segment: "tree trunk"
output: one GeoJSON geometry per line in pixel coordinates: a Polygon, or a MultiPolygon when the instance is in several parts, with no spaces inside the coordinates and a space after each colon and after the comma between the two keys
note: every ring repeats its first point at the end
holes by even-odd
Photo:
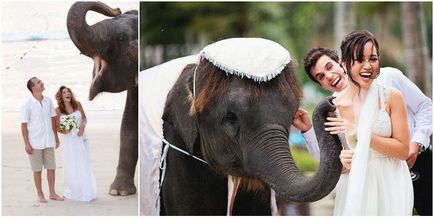
{"type": "Polygon", "coordinates": [[[402,27],[404,43],[405,49],[404,48],[405,57],[406,71],[409,79],[413,81],[426,95],[431,96],[431,86],[428,82],[430,75],[428,71],[428,50],[426,44],[425,27],[423,24],[423,13],[420,3],[406,2],[402,2],[401,5],[402,17],[401,15],[402,23],[402,27]]]}
{"type": "Polygon", "coordinates": [[[334,34],[334,42],[335,48],[339,53],[340,49],[340,45],[345,35],[354,30],[355,25],[354,4],[353,2],[337,2],[335,3],[334,34]]]}

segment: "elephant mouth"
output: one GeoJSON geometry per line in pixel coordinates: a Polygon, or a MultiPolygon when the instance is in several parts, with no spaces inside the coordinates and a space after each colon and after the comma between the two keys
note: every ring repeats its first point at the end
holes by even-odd
{"type": "MultiPolygon", "coordinates": [[[[254,179],[250,178],[233,176],[232,175],[228,175],[228,197],[227,214],[232,214],[232,210],[233,210],[238,190],[250,191],[254,191],[256,193],[260,193],[265,191],[266,187],[265,187],[263,182],[258,179],[254,179]]],[[[259,195],[255,197],[264,202],[268,199],[268,196],[259,195]]]]}
{"type": "Polygon", "coordinates": [[[252,177],[238,176],[232,175],[228,175],[228,179],[230,178],[234,184],[238,184],[235,187],[236,190],[238,190],[258,192],[258,193],[266,190],[269,189],[268,185],[263,181],[261,179],[252,177]]]}
{"type": "Polygon", "coordinates": [[[94,99],[102,90],[101,89],[103,81],[102,76],[107,67],[107,62],[98,55],[92,58],[94,62],[93,75],[92,81],[89,94],[89,99],[90,101],[94,99]]]}
{"type": "Polygon", "coordinates": [[[239,183],[239,188],[242,190],[250,191],[254,191],[259,192],[267,189],[263,181],[257,178],[247,178],[243,177],[245,178],[241,178],[239,183]]]}

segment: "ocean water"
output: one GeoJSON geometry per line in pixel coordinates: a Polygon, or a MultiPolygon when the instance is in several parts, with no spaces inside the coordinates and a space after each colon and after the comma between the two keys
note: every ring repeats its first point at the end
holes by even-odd
{"type": "MultiPolygon", "coordinates": [[[[103,93],[99,95],[92,101],[88,101],[88,94],[92,76],[93,60],[81,54],[69,38],[66,27],[66,18],[69,7],[74,3],[70,1],[25,1],[13,1],[9,2],[1,2],[1,101],[2,111],[19,111],[22,104],[31,94],[26,87],[27,80],[34,76],[41,78],[45,85],[44,95],[49,96],[55,105],[54,95],[61,85],[65,85],[71,88],[77,99],[82,103],[85,110],[123,110],[125,103],[126,92],[116,93],[103,93]]],[[[134,9],[138,10],[138,2],[122,2],[104,2],[112,7],[118,7],[123,11],[134,9]]],[[[86,18],[89,26],[108,17],[89,11],[86,18]]]]}

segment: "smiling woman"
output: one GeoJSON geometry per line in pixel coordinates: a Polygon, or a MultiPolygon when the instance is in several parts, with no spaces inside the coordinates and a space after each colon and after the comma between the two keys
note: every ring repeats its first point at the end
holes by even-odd
{"type": "Polygon", "coordinates": [[[56,94],[56,98],[58,106],[56,109],[57,114],[56,119],[57,132],[61,133],[61,137],[64,171],[64,196],[69,199],[80,201],[90,201],[96,199],[96,183],[90,159],[90,150],[86,134],[84,132],[87,123],[87,119],[83,108],[80,102],[76,100],[70,88],[65,86],[61,86],[56,94]],[[75,125],[70,126],[70,128],[62,128],[62,123],[68,119],[71,119],[75,125]]]}
{"type": "Polygon", "coordinates": [[[343,43],[350,38],[355,42],[354,44],[344,43],[341,44],[342,58],[342,64],[348,73],[349,72],[349,76],[352,82],[361,88],[367,88],[373,80],[378,77],[380,69],[380,60],[379,62],[380,54],[379,47],[378,43],[376,39],[371,33],[365,32],[358,34],[354,31],[353,35],[349,34],[347,39],[344,39],[343,43]]]}
{"type": "Polygon", "coordinates": [[[336,197],[334,215],[412,215],[413,199],[413,189],[409,169],[405,161],[409,153],[410,136],[405,103],[399,90],[377,84],[375,80],[380,70],[378,43],[373,35],[367,31],[355,31],[348,34],[341,43],[342,61],[350,74],[351,81],[347,88],[337,94],[335,99],[338,115],[355,126],[357,137],[356,143],[351,145],[353,149],[345,149],[341,151],[340,158],[343,165],[343,173],[336,187],[336,197]]]}

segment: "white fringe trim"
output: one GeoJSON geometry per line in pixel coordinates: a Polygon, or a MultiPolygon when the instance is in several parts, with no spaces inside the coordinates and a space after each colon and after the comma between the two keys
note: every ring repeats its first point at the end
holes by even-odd
{"type": "Polygon", "coordinates": [[[261,76],[255,75],[254,73],[250,72],[245,72],[234,69],[232,69],[225,65],[216,61],[213,58],[203,51],[200,51],[200,56],[206,59],[212,63],[213,65],[229,74],[235,75],[241,77],[241,78],[246,77],[253,80],[258,83],[265,82],[269,81],[279,75],[286,66],[291,61],[291,57],[289,56],[285,59],[281,65],[271,72],[265,75],[261,76]]]}

